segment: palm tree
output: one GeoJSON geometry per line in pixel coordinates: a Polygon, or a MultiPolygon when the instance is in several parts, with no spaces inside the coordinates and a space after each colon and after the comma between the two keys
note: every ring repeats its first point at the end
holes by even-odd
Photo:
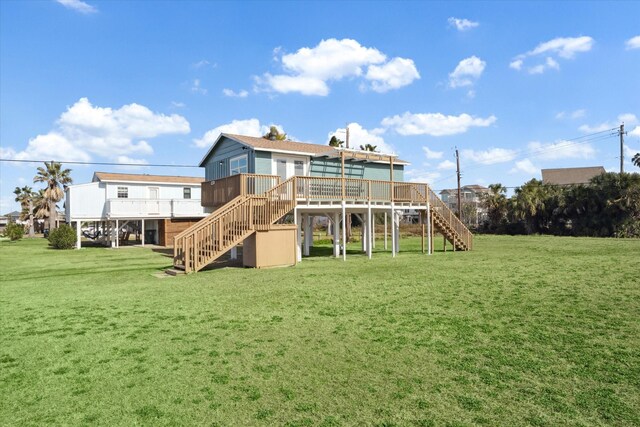
{"type": "Polygon", "coordinates": [[[483,204],[487,211],[489,226],[493,229],[497,229],[503,222],[506,218],[508,205],[506,194],[507,189],[501,183],[489,184],[489,192],[483,196],[483,204]]]}
{"type": "Polygon", "coordinates": [[[339,139],[334,135],[335,136],[332,136],[328,144],[329,146],[334,147],[342,147],[342,146],[344,143],[345,142],[339,139]]]}
{"type": "Polygon", "coordinates": [[[270,126],[270,130],[264,136],[263,134],[263,138],[268,139],[274,141],[282,141],[287,140],[287,134],[283,132],[281,134],[278,130],[276,126],[270,126]]]}
{"type": "Polygon", "coordinates": [[[638,167],[640,168],[640,153],[636,153],[633,157],[632,160],[633,164],[638,167]]]}
{"type": "Polygon", "coordinates": [[[48,204],[49,212],[49,230],[51,231],[55,228],[56,220],[56,203],[60,201],[64,196],[63,188],[72,183],[72,178],[70,177],[71,169],[62,169],[62,163],[52,161],[50,162],[45,162],[45,167],[38,167],[36,176],[34,178],[34,182],[42,182],[47,184],[44,190],[44,198],[48,204]]]}
{"type": "Polygon", "coordinates": [[[360,150],[374,152],[378,151],[377,150],[377,146],[374,146],[370,144],[366,144],[364,145],[360,145],[360,150]]]}
{"type": "Polygon", "coordinates": [[[27,186],[21,187],[23,188],[17,187],[15,188],[14,193],[16,196],[15,201],[20,203],[24,216],[28,218],[29,222],[29,237],[34,237],[34,219],[33,210],[34,208],[33,203],[34,193],[31,187],[27,186]]]}

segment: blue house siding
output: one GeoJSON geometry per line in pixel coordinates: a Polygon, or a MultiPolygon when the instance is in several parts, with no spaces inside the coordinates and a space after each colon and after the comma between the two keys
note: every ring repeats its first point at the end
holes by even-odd
{"type": "MultiPolygon", "coordinates": [[[[351,162],[347,160],[345,163],[345,176],[351,178],[377,180],[383,180],[388,181],[390,177],[390,166],[386,164],[358,162],[351,162]]],[[[310,172],[310,176],[329,177],[341,177],[341,163],[339,159],[332,159],[320,158],[318,159],[312,159],[311,163],[310,172]]],[[[404,165],[394,165],[394,181],[403,181],[403,177],[404,165]]]]}
{"type": "Polygon", "coordinates": [[[230,159],[244,154],[248,155],[248,173],[254,173],[254,160],[255,152],[241,144],[227,138],[222,138],[207,159],[204,165],[205,169],[205,179],[208,181],[223,178],[229,176],[229,163],[230,159]]]}

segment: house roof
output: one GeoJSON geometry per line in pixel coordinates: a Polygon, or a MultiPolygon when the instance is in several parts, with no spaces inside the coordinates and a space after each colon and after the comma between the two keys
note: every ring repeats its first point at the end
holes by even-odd
{"type": "Polygon", "coordinates": [[[22,214],[18,211],[13,211],[8,213],[2,216],[6,217],[16,217],[21,215],[22,214]]]}
{"type": "Polygon", "coordinates": [[[542,169],[542,180],[543,184],[565,185],[578,184],[587,184],[594,177],[606,172],[603,166],[598,166],[594,167],[561,168],[551,169],[542,169]]]}
{"type": "Polygon", "coordinates": [[[106,172],[95,172],[94,175],[93,181],[110,182],[146,182],[165,183],[188,184],[200,184],[206,180],[202,177],[178,176],[157,175],[139,174],[111,173],[106,172]]]}
{"type": "MultiPolygon", "coordinates": [[[[299,142],[286,140],[282,141],[278,140],[271,140],[261,137],[257,137],[235,134],[221,133],[214,143],[202,159],[199,165],[202,167],[207,159],[223,136],[258,151],[278,152],[300,154],[312,156],[329,155],[335,151],[335,148],[327,145],[299,142]]],[[[409,164],[406,161],[398,160],[394,163],[403,164],[409,164]]]]}
{"type": "MultiPolygon", "coordinates": [[[[489,188],[479,185],[474,184],[472,185],[466,185],[461,187],[461,191],[466,189],[471,190],[475,192],[487,192],[489,188]]],[[[450,193],[457,193],[457,188],[453,188],[455,189],[445,189],[441,191],[440,190],[440,194],[450,193]]]]}

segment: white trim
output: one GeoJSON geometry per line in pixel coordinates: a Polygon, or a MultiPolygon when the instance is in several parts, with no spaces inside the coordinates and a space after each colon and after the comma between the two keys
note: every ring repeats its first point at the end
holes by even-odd
{"type": "MultiPolygon", "coordinates": [[[[120,183],[125,184],[139,184],[160,185],[165,185],[186,186],[200,187],[201,183],[172,182],[152,181],[138,181],[132,180],[134,181],[116,180],[103,180],[96,182],[92,182],[92,184],[96,184],[101,182],[113,184],[113,183],[118,184],[120,183]]],[[[73,187],[87,184],[79,184],[75,185],[69,187],[73,187]]],[[[205,182],[204,177],[202,182],[205,182]]]]}

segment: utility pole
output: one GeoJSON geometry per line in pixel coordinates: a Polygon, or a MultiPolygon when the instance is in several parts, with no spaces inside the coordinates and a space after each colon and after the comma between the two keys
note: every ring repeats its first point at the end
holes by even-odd
{"type": "Polygon", "coordinates": [[[461,177],[460,168],[459,155],[457,147],[456,146],[455,155],[456,153],[457,175],[457,203],[458,217],[461,221],[462,220],[461,211],[461,177]]]}
{"type": "Polygon", "coordinates": [[[624,124],[623,122],[620,126],[619,132],[620,142],[620,173],[622,174],[624,171],[624,132],[624,124]]]}

